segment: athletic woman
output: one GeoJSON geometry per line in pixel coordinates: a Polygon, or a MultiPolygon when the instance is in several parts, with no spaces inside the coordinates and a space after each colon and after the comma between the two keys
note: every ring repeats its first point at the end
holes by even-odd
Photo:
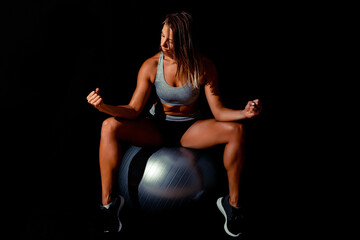
{"type": "Polygon", "coordinates": [[[113,196],[113,185],[123,154],[124,143],[129,143],[140,146],[170,145],[198,149],[203,149],[224,143],[223,163],[227,172],[229,187],[229,194],[218,199],[217,206],[225,218],[225,231],[232,236],[237,236],[241,234],[240,227],[241,212],[239,208],[239,187],[244,158],[244,131],[243,126],[239,121],[257,116],[261,110],[260,101],[256,99],[248,102],[243,110],[233,110],[224,106],[219,95],[217,70],[211,61],[199,53],[193,41],[192,30],[192,18],[187,12],[166,15],[161,33],[160,52],[146,60],[142,65],[138,73],[136,88],[128,105],[113,106],[104,103],[98,88],[87,96],[87,101],[100,111],[112,115],[102,123],[99,157],[102,188],[102,211],[107,218],[104,231],[120,231],[121,225],[119,218],[119,213],[125,199],[121,196],[113,196]],[[201,119],[198,104],[200,89],[204,89],[207,102],[214,117],[213,119],[201,119]],[[154,85],[159,101],[152,106],[147,117],[140,115],[149,97],[154,85]]]}

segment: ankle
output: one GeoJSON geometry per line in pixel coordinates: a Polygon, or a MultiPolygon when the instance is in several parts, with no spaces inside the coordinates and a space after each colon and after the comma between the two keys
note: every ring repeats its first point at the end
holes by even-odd
{"type": "Polygon", "coordinates": [[[235,208],[239,208],[239,205],[237,200],[231,199],[229,196],[229,202],[230,206],[231,206],[235,208]]]}
{"type": "Polygon", "coordinates": [[[112,202],[112,199],[110,195],[106,195],[108,196],[103,196],[102,200],[102,204],[103,206],[108,205],[112,202]]]}

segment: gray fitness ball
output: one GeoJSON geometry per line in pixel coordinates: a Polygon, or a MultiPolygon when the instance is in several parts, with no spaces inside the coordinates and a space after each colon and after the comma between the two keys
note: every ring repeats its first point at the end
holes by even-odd
{"type": "Polygon", "coordinates": [[[183,206],[199,199],[203,193],[210,190],[215,187],[216,177],[215,165],[214,164],[215,159],[205,150],[198,150],[181,147],[142,147],[131,146],[125,153],[120,167],[118,176],[120,193],[125,199],[128,205],[152,211],[164,210],[176,208],[183,206]]]}

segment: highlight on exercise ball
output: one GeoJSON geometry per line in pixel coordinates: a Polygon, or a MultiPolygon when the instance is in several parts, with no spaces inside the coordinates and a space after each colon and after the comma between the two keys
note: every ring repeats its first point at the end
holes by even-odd
{"type": "Polygon", "coordinates": [[[124,155],[119,171],[119,182],[120,194],[124,196],[127,204],[147,210],[164,210],[176,208],[186,205],[201,198],[204,193],[214,188],[216,180],[216,170],[213,157],[205,150],[198,150],[181,147],[143,147],[131,146],[124,155]]]}

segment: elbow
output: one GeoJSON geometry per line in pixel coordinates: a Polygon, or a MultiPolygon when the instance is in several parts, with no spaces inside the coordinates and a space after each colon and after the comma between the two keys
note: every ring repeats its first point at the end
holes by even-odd
{"type": "Polygon", "coordinates": [[[134,120],[138,118],[140,116],[141,112],[142,111],[138,111],[132,107],[129,107],[129,106],[124,109],[126,111],[120,111],[118,112],[113,116],[126,119],[130,120],[134,120]]]}
{"type": "Polygon", "coordinates": [[[221,107],[218,107],[220,108],[212,108],[211,111],[216,121],[226,121],[225,116],[223,109],[225,108],[221,107]]]}
{"type": "Polygon", "coordinates": [[[142,112],[142,108],[138,109],[133,107],[131,107],[130,112],[130,119],[133,120],[137,119],[141,114],[142,112]]]}
{"type": "Polygon", "coordinates": [[[214,111],[212,112],[214,117],[216,121],[224,121],[224,117],[222,113],[221,115],[221,113],[217,111],[214,111]]]}
{"type": "Polygon", "coordinates": [[[115,117],[116,117],[129,120],[133,120],[137,119],[137,118],[139,115],[131,113],[130,115],[128,112],[128,115],[127,113],[125,117],[123,114],[116,114],[115,117]]]}
{"type": "Polygon", "coordinates": [[[140,116],[141,112],[139,111],[135,111],[135,109],[131,115],[131,118],[129,119],[134,120],[136,119],[140,116]]]}
{"type": "Polygon", "coordinates": [[[226,119],[220,115],[218,114],[219,115],[214,115],[215,120],[218,121],[226,121],[226,119]]]}
{"type": "Polygon", "coordinates": [[[137,110],[133,109],[129,112],[128,117],[129,115],[129,120],[134,120],[136,119],[140,116],[141,112],[139,111],[135,111],[137,110]]]}

